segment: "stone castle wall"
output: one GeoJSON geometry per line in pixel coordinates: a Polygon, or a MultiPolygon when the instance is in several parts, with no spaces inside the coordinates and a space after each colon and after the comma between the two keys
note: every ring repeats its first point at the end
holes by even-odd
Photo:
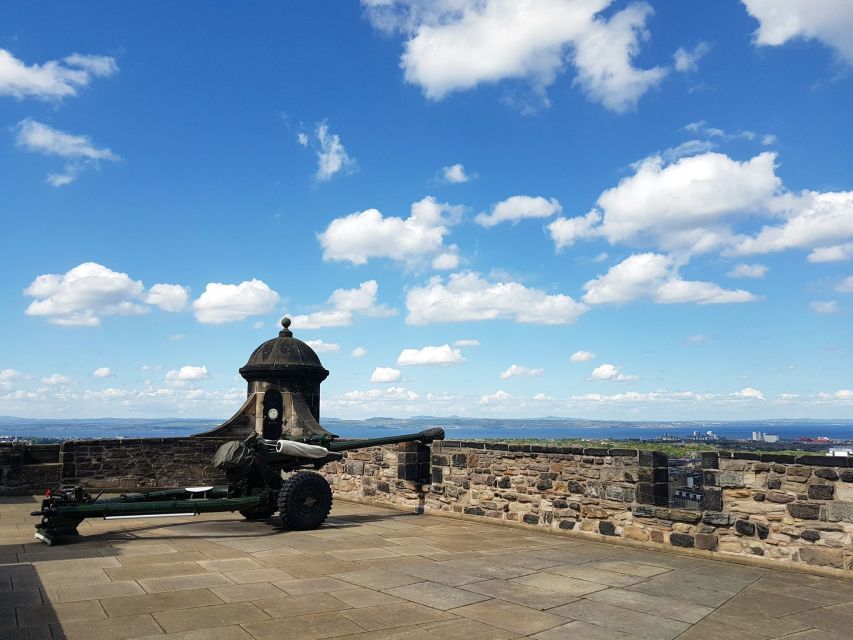
{"type": "Polygon", "coordinates": [[[705,497],[701,511],[668,508],[667,459],[661,452],[447,441],[432,444],[430,484],[422,485],[398,478],[402,467],[392,446],[349,452],[344,460],[323,469],[338,497],[523,526],[549,531],[628,541],[632,543],[711,553],[732,558],[762,559],[802,567],[824,567],[849,575],[853,567],[853,466],[848,470],[848,459],[817,456],[792,457],[769,454],[703,454],[705,497]]]}

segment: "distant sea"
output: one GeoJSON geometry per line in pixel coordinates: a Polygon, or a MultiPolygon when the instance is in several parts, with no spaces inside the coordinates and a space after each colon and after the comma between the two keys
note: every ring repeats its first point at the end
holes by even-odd
{"type": "MultiPolygon", "coordinates": [[[[452,417],[447,418],[424,416],[407,419],[376,418],[360,421],[328,418],[321,421],[326,429],[344,438],[366,438],[416,432],[433,427],[444,427],[447,439],[527,439],[544,440],[574,438],[594,440],[609,439],[632,439],[653,440],[662,435],[689,436],[695,431],[702,433],[711,430],[720,437],[728,439],[749,439],[753,431],[775,434],[784,440],[797,440],[802,437],[824,437],[842,440],[853,440],[853,420],[782,420],[739,422],[627,422],[597,421],[557,418],[517,419],[511,420],[452,417]]],[[[221,419],[117,419],[111,418],[89,419],[31,419],[0,416],[0,435],[22,438],[56,438],[61,439],[171,437],[185,436],[209,430],[221,424],[221,419]]]]}

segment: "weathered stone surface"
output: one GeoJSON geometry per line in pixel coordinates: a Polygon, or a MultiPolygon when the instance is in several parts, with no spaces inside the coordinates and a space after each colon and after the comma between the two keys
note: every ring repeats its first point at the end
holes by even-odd
{"type": "Polygon", "coordinates": [[[823,479],[832,480],[837,480],[839,476],[837,472],[831,468],[819,468],[814,470],[814,474],[818,477],[823,479]]]}
{"type": "Polygon", "coordinates": [[[787,505],[787,509],[790,515],[795,518],[817,520],[820,515],[820,504],[808,503],[796,502],[787,505]]]}
{"type": "Polygon", "coordinates": [[[841,568],[843,568],[843,557],[842,550],[817,546],[810,546],[806,547],[801,547],[799,551],[799,560],[807,564],[841,568]]]}
{"type": "Polygon", "coordinates": [[[755,533],[755,524],[744,520],[737,520],[735,523],[735,529],[738,534],[746,536],[753,536],[755,533]]]}
{"type": "Polygon", "coordinates": [[[795,496],[790,495],[782,492],[776,491],[768,491],[765,496],[767,501],[782,504],[786,504],[792,502],[796,499],[795,496]]]}
{"type": "Polygon", "coordinates": [[[767,488],[770,489],[776,490],[781,488],[781,480],[777,478],[775,479],[768,479],[767,484],[767,488]]]}
{"type": "Polygon", "coordinates": [[[703,550],[708,550],[713,551],[717,549],[719,540],[717,535],[710,533],[699,533],[694,536],[695,548],[703,550]]]}
{"type": "Polygon", "coordinates": [[[842,522],[853,523],[853,502],[832,501],[826,504],[826,519],[830,522],[842,522]]]}
{"type": "Polygon", "coordinates": [[[616,529],[614,523],[607,521],[603,520],[598,523],[598,529],[601,534],[608,536],[616,536],[616,529]]]}
{"type": "Polygon", "coordinates": [[[808,498],[812,500],[832,500],[835,489],[834,485],[830,484],[812,484],[808,486],[808,498]]]}
{"type": "Polygon", "coordinates": [[[733,516],[727,513],[717,512],[705,512],[703,515],[703,522],[710,525],[717,526],[727,526],[731,524],[733,520],[733,516]]]}
{"type": "Polygon", "coordinates": [[[755,523],[756,533],[760,539],[767,539],[769,532],[769,527],[761,523],[755,523]]]}
{"type": "Polygon", "coordinates": [[[697,523],[701,520],[702,516],[701,512],[677,509],[672,509],[670,512],[669,519],[678,522],[697,523]]]}
{"type": "Polygon", "coordinates": [[[685,547],[690,548],[694,547],[694,537],[690,535],[679,533],[672,533],[670,536],[670,543],[674,546],[685,547]]]}
{"type": "Polygon", "coordinates": [[[843,482],[848,483],[853,482],[853,471],[844,471],[840,473],[840,480],[843,482]]]}
{"type": "Polygon", "coordinates": [[[812,542],[817,542],[820,538],[820,532],[812,529],[804,529],[801,534],[802,539],[812,542]]]}
{"type": "Polygon", "coordinates": [[[719,476],[719,486],[729,488],[736,487],[744,487],[744,476],[743,472],[726,470],[721,472],[719,476]]]}

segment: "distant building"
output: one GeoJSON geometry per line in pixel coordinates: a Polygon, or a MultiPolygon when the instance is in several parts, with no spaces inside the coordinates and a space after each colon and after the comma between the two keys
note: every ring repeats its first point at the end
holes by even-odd
{"type": "Polygon", "coordinates": [[[767,443],[775,443],[779,441],[779,436],[774,434],[764,434],[763,437],[763,441],[767,443]]]}
{"type": "Polygon", "coordinates": [[[831,447],[827,453],[828,456],[839,457],[848,457],[853,456],[853,448],[846,446],[838,446],[836,447],[831,447]]]}
{"type": "Polygon", "coordinates": [[[763,432],[757,431],[752,431],[752,441],[758,442],[775,443],[779,441],[779,436],[774,434],[767,434],[763,432]]]}

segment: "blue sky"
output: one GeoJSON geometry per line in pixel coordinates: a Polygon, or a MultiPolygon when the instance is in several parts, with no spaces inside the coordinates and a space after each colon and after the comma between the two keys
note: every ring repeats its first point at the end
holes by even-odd
{"type": "Polygon", "coordinates": [[[846,1],[757,0],[693,3],[586,0],[355,0],[348,2],[218,4],[6,3],[0,9],[0,211],[3,228],[0,291],[0,414],[37,417],[156,416],[225,417],[238,408],[246,389],[236,372],[259,342],[274,336],[280,316],[291,315],[296,336],[313,344],[331,375],[323,386],[323,414],[338,417],[449,415],[520,417],[550,415],[621,419],[849,418],[853,402],[850,317],[853,306],[853,189],[850,142],[853,125],[853,8],[846,1]]]}

